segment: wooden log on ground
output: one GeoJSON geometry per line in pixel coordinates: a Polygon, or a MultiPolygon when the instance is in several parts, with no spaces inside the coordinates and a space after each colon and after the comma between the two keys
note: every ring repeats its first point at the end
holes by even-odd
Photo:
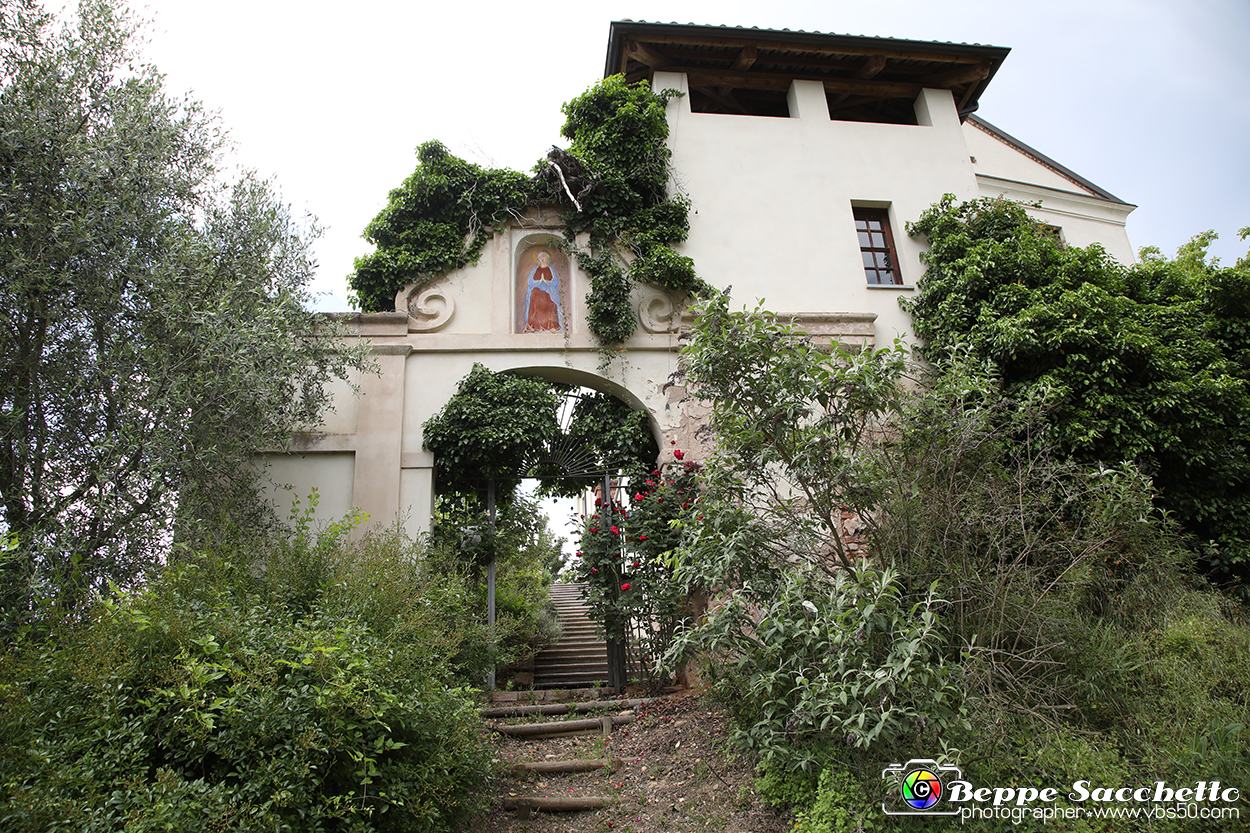
{"type": "Polygon", "coordinates": [[[489,728],[506,735],[522,738],[540,738],[558,734],[588,731],[610,731],[611,726],[628,724],[635,721],[636,717],[632,715],[620,715],[602,718],[515,725],[493,725],[489,728]]]}
{"type": "Polygon", "coordinates": [[[605,768],[614,772],[623,765],[622,759],[611,759],[597,758],[595,759],[573,759],[553,761],[533,762],[522,762],[513,765],[512,769],[514,776],[523,777],[532,773],[541,774],[552,774],[593,771],[605,768]]]}
{"type": "Polygon", "coordinates": [[[505,810],[516,811],[519,819],[528,819],[533,811],[560,812],[569,812],[598,809],[608,806],[614,802],[613,798],[602,796],[586,796],[582,797],[521,797],[504,799],[503,806],[505,810]]]}
{"type": "Polygon", "coordinates": [[[654,702],[658,698],[633,698],[635,699],[558,704],[501,706],[482,709],[480,713],[483,717],[492,718],[537,715],[559,715],[574,712],[585,712],[605,710],[619,710],[638,706],[654,702]]]}

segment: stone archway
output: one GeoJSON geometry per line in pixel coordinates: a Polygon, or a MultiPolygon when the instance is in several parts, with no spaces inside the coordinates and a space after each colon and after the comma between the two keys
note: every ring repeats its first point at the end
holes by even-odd
{"type": "MultiPolygon", "coordinates": [[[[397,524],[411,536],[428,531],[433,501],[433,457],[425,448],[420,426],[443,406],[476,361],[492,370],[532,375],[609,393],[646,413],[659,448],[666,449],[672,439],[698,456],[696,431],[702,424],[702,414],[669,379],[677,368],[683,309],[682,300],[654,288],[635,287],[631,300],[641,326],[626,344],[608,351],[588,332],[586,296],[589,280],[572,259],[555,263],[552,275],[530,274],[543,258],[533,253],[557,244],[563,232],[557,216],[536,210],[496,233],[477,263],[399,291],[394,312],[333,315],[353,337],[369,343],[380,373],[358,377],[356,390],[345,384],[334,391],[334,410],[317,426],[293,438],[290,448],[267,455],[280,480],[318,488],[321,496],[318,519],[330,520],[355,506],[367,512],[373,525],[397,524]],[[562,308],[556,320],[563,329],[522,331],[517,319],[530,284],[551,287],[562,308]]],[[[284,518],[288,509],[276,495],[277,513],[284,518]]]]}

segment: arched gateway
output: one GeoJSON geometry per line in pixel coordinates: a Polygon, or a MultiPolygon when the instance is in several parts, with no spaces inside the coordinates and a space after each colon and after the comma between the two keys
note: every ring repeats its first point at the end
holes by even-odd
{"type": "MultiPolygon", "coordinates": [[[[356,338],[368,339],[380,373],[358,377],[359,394],[344,385],[334,398],[334,409],[316,430],[294,436],[290,453],[268,455],[272,481],[293,487],[293,496],[307,495],[314,485],[320,495],[317,520],[338,518],[354,507],[368,512],[372,524],[398,523],[411,535],[427,531],[433,506],[434,457],[425,449],[421,426],[444,406],[476,362],[495,372],[509,371],[609,393],[646,414],[661,449],[679,447],[698,452],[704,409],[671,380],[677,366],[684,300],[657,288],[636,288],[630,300],[640,323],[637,333],[619,350],[606,351],[586,328],[588,277],[556,246],[561,230],[556,215],[533,211],[494,236],[478,262],[418,288],[406,287],[397,295],[395,312],[339,315],[356,338]]],[[[873,313],[825,315],[810,323],[832,336],[859,342],[873,340],[873,313]]],[[[272,496],[282,515],[284,495],[272,496]]]]}
{"type": "MultiPolygon", "coordinates": [[[[701,279],[715,288],[731,287],[741,305],[761,300],[817,338],[885,344],[909,334],[909,321],[897,302],[912,292],[922,273],[923,241],[906,236],[906,223],[949,193],[961,200],[1000,196],[1032,203],[1028,211],[1068,244],[1098,243],[1126,264],[1134,259],[1123,225],[1133,207],[973,114],[1007,48],[752,29],[617,22],[611,28],[605,72],[682,93],[666,103],[672,169],[691,206],[689,236],[678,249],[693,259],[701,279]]],[[[400,522],[410,534],[427,530],[433,498],[433,460],[424,447],[420,426],[445,404],[476,361],[495,371],[514,370],[610,392],[646,411],[663,450],[672,439],[699,459],[702,413],[670,379],[677,366],[683,300],[655,287],[635,286],[630,300],[640,326],[619,352],[607,356],[587,328],[587,277],[557,245],[564,231],[554,212],[533,211],[495,233],[477,263],[397,292],[394,311],[340,316],[377,357],[381,375],[360,377],[358,396],[344,385],[323,424],[295,438],[288,453],[269,455],[274,482],[292,484],[297,496],[319,487],[318,519],[331,519],[359,506],[378,524],[400,522]]],[[[274,494],[280,513],[289,496],[274,494]]]]}

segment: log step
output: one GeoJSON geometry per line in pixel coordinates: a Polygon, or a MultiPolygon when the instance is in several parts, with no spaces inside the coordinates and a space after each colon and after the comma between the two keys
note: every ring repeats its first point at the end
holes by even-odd
{"type": "Polygon", "coordinates": [[[481,716],[489,718],[527,716],[539,714],[544,715],[559,715],[574,712],[582,712],[608,710],[622,710],[636,707],[654,702],[656,698],[635,698],[622,700],[590,701],[586,702],[539,705],[520,705],[491,707],[480,710],[481,716]]]}
{"type": "Polygon", "coordinates": [[[600,809],[614,803],[614,799],[606,796],[586,796],[582,797],[521,797],[504,799],[503,805],[505,810],[516,811],[519,819],[530,819],[532,811],[561,812],[569,812],[585,810],[600,809]]]}
{"type": "Polygon", "coordinates": [[[561,736],[573,733],[602,731],[605,735],[609,735],[613,726],[624,725],[634,722],[636,718],[632,715],[618,715],[593,719],[510,725],[491,725],[492,730],[514,737],[523,738],[541,738],[561,736]]]}
{"type": "Polygon", "coordinates": [[[531,774],[553,774],[587,772],[603,769],[607,769],[611,772],[618,770],[623,764],[622,759],[601,759],[571,759],[554,761],[528,762],[517,763],[512,766],[512,774],[516,777],[527,777],[531,774]]]}

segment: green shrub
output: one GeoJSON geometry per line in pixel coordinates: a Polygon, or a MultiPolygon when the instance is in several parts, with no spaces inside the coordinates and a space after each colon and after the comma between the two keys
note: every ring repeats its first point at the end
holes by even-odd
{"type": "Polygon", "coordinates": [[[695,648],[707,652],[714,689],[736,709],[739,725],[732,737],[767,764],[818,772],[829,745],[865,749],[916,735],[934,737],[965,723],[956,671],[938,656],[943,642],[933,597],[910,605],[902,598],[898,573],[861,564],[855,575],[840,571],[832,577],[797,565],[764,593],[748,582],[724,596],[699,628],[687,631],[678,639],[678,652],[695,648]]]}
{"type": "Polygon", "coordinates": [[[354,545],[283,544],[253,554],[241,551],[202,556],[172,566],[148,587],[97,604],[82,622],[65,626],[52,641],[13,648],[0,661],[0,818],[8,831],[289,829],[316,831],[444,831],[467,819],[478,805],[489,760],[470,692],[455,685],[455,668],[447,659],[477,637],[463,626],[462,589],[426,575],[416,550],[385,534],[354,545]]]}
{"type": "Polygon", "coordinates": [[[796,814],[795,823],[792,833],[850,833],[878,829],[876,822],[882,816],[879,805],[875,807],[868,802],[860,783],[842,768],[826,767],[820,774],[816,793],[809,807],[796,814]]]}

